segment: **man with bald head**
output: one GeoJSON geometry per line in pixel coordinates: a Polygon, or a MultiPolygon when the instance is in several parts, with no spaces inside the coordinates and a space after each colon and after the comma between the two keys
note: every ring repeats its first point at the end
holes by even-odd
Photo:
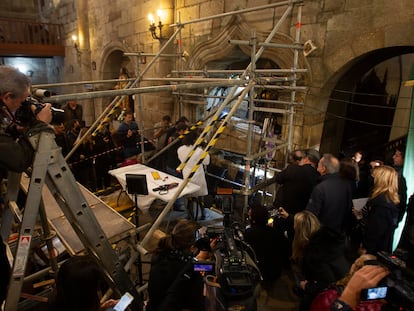
{"type": "Polygon", "coordinates": [[[320,181],[314,188],[312,192],[306,208],[317,216],[321,223],[323,225],[338,233],[343,233],[348,229],[352,215],[352,191],[349,183],[347,182],[339,176],[339,172],[340,164],[338,159],[331,154],[324,154],[320,160],[317,169],[321,176],[320,181]]]}

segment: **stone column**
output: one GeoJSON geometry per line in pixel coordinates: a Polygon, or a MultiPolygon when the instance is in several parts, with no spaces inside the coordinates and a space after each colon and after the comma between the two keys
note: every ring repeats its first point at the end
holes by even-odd
{"type": "MultiPolygon", "coordinates": [[[[80,59],[79,64],[81,73],[80,78],[83,81],[87,81],[92,80],[91,67],[91,57],[89,37],[89,30],[88,7],[88,0],[77,0],[77,12],[78,27],[79,39],[80,59]]],[[[91,125],[93,122],[95,117],[94,100],[93,99],[89,100],[84,100],[79,103],[83,105],[83,117],[86,125],[91,125]]],[[[84,86],[78,86],[76,91],[82,92],[86,91],[84,86]]]]}

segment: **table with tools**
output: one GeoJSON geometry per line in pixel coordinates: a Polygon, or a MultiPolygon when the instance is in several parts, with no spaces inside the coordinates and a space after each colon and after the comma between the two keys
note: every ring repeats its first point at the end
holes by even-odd
{"type": "MultiPolygon", "coordinates": [[[[148,195],[138,195],[138,207],[144,211],[148,209],[156,198],[166,202],[167,202],[173,199],[179,187],[178,187],[183,181],[183,179],[179,178],[145,165],[141,164],[135,164],[108,171],[109,173],[116,178],[123,188],[129,195],[133,201],[135,197],[127,192],[127,174],[140,174],[146,176],[148,195]]],[[[188,182],[178,197],[189,195],[200,189],[198,185],[188,182]]]]}

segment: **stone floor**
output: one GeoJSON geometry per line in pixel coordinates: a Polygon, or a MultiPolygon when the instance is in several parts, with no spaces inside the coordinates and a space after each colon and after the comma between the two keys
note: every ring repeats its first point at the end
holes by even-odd
{"type": "MultiPolygon", "coordinates": [[[[298,310],[299,303],[299,299],[292,290],[293,280],[290,271],[284,271],[281,277],[265,290],[266,289],[261,289],[257,299],[257,311],[294,311],[298,310]]],[[[166,203],[165,202],[155,201],[150,208],[151,209],[139,213],[139,220],[141,226],[149,222],[151,223],[158,217],[166,203]]],[[[187,213],[184,211],[170,211],[161,224],[159,229],[165,232],[172,228],[174,223],[177,219],[186,217],[187,213]]],[[[222,225],[222,215],[213,209],[206,209],[206,219],[198,222],[201,226],[210,225],[222,225]]],[[[121,195],[116,208],[122,213],[126,214],[130,213],[130,208],[133,207],[133,202],[129,200],[126,196],[121,195]]],[[[149,262],[148,258],[144,258],[142,271],[144,284],[148,280],[149,262]]],[[[108,205],[113,205],[113,202],[109,202],[108,205]]]]}

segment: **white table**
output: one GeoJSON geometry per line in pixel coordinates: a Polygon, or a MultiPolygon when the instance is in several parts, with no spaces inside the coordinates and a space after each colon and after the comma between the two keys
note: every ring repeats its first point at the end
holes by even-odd
{"type": "MultiPolygon", "coordinates": [[[[137,200],[138,206],[142,211],[147,210],[155,199],[159,199],[166,202],[172,200],[183,180],[174,176],[168,174],[142,164],[135,164],[108,171],[109,173],[116,178],[126,192],[126,174],[145,174],[147,181],[148,195],[139,195],[137,200]],[[167,194],[162,194],[158,191],[153,191],[156,187],[172,183],[174,182],[180,183],[177,187],[170,189],[167,194]],[[155,180],[151,173],[152,172],[157,172],[162,179],[155,180]]],[[[188,182],[178,197],[189,195],[199,190],[201,186],[188,182]]],[[[129,195],[133,201],[134,199],[134,195],[129,195]]]]}

